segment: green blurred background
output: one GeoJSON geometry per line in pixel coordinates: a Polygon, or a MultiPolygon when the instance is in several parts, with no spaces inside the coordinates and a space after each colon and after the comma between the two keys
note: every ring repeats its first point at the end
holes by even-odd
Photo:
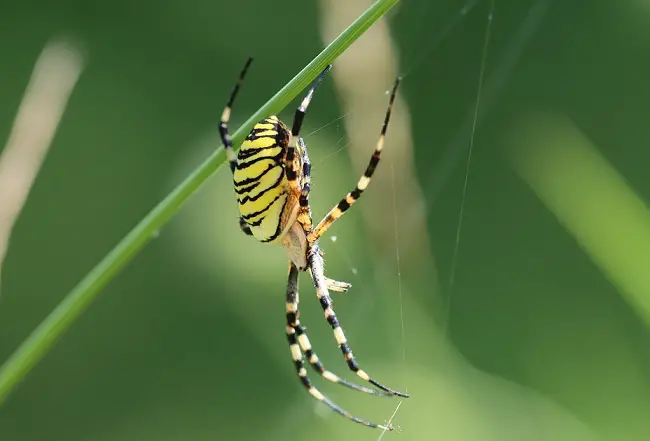
{"type": "MultiPolygon", "coordinates": [[[[496,0],[466,198],[463,189],[489,2],[477,1],[462,15],[463,1],[404,0],[387,18],[406,77],[400,93],[410,109],[416,176],[421,188],[429,237],[419,245],[435,257],[423,269],[391,245],[383,258],[378,258],[372,241],[395,239],[371,237],[361,210],[352,210],[332,231],[338,241],[323,240],[330,276],[354,283],[351,293],[335,296],[337,310],[361,365],[384,383],[412,394],[401,406],[393,422],[400,429],[385,438],[416,440],[650,440],[650,219],[643,202],[650,193],[650,111],[650,5],[639,0],[607,1],[496,0]],[[454,255],[460,206],[464,206],[459,253],[454,255]]],[[[6,1],[0,2],[0,139],[6,139],[35,62],[46,41],[64,34],[82,42],[87,65],[71,98],[53,144],[15,228],[3,270],[0,304],[0,359],[4,361],[73,286],[139,220],[217,146],[217,120],[240,67],[249,54],[257,58],[237,103],[232,124],[235,128],[323,48],[318,28],[323,10],[317,2],[243,0],[238,2],[6,1]]],[[[224,168],[209,180],[140,256],[113,282],[0,408],[0,441],[62,440],[377,439],[381,432],[354,425],[315,403],[296,381],[284,334],[285,259],[281,250],[265,246],[239,233],[230,176],[224,168]]],[[[318,218],[354,183],[360,171],[346,155],[341,105],[330,80],[325,82],[307,117],[307,135],[315,172],[312,200],[318,218]]],[[[345,375],[346,369],[305,276],[301,279],[303,319],[319,354],[331,370],[345,375]]],[[[364,396],[317,381],[321,390],[349,411],[377,422],[387,421],[399,401],[364,396]]],[[[409,216],[385,204],[374,220],[407,229],[409,216]]],[[[385,106],[385,84],[367,106],[385,106]]],[[[390,175],[390,165],[381,165],[377,174],[390,175]]]]}

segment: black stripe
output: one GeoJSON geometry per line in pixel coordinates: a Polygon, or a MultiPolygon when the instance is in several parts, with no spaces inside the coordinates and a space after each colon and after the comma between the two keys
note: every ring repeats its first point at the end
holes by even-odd
{"type": "Polygon", "coordinates": [[[350,204],[348,203],[346,199],[342,199],[337,206],[341,212],[345,212],[346,210],[350,208],[350,204]]]}
{"type": "Polygon", "coordinates": [[[290,147],[287,149],[286,160],[289,162],[293,161],[295,157],[295,147],[290,147]]]}
{"type": "Polygon", "coordinates": [[[327,317],[328,324],[329,323],[332,327],[333,328],[340,327],[340,324],[335,314],[332,314],[327,317]]]}
{"type": "Polygon", "coordinates": [[[282,147],[276,144],[272,145],[267,147],[248,147],[244,149],[240,149],[238,153],[238,159],[242,159],[240,160],[246,159],[259,153],[265,150],[277,148],[281,148],[282,147]]]}
{"type": "Polygon", "coordinates": [[[311,383],[310,379],[306,376],[304,377],[300,377],[299,375],[298,379],[299,378],[304,386],[309,389],[311,388],[311,383]]]}
{"type": "Polygon", "coordinates": [[[231,108],[235,98],[243,82],[245,76],[254,58],[249,57],[246,62],[244,67],[240,73],[238,80],[232,92],[227,104],[227,108],[231,108]]]}
{"type": "Polygon", "coordinates": [[[255,156],[259,156],[261,158],[274,158],[278,156],[281,156],[283,152],[281,147],[276,145],[271,147],[265,148],[267,147],[253,149],[247,148],[239,150],[238,155],[238,160],[243,161],[247,160],[255,156]],[[268,154],[270,152],[265,152],[265,150],[274,149],[281,148],[281,150],[278,154],[268,154]],[[264,153],[267,153],[265,156],[264,153]]]}
{"type": "MultiPolygon", "coordinates": [[[[285,194],[281,193],[275,198],[264,208],[263,209],[253,213],[246,215],[242,215],[242,218],[246,219],[250,219],[258,216],[269,210],[272,205],[282,196],[285,194]]],[[[259,223],[255,222],[250,225],[257,226],[259,225],[259,223]]]]}
{"type": "Polygon", "coordinates": [[[286,315],[287,320],[287,324],[291,326],[294,326],[296,323],[297,316],[295,312],[287,312],[286,315]]]}
{"type": "Polygon", "coordinates": [[[256,221],[250,223],[249,225],[252,227],[257,227],[261,225],[261,223],[265,218],[265,216],[263,216],[263,217],[256,221]]]}
{"type": "Polygon", "coordinates": [[[351,198],[355,199],[355,200],[359,198],[363,192],[363,190],[362,190],[357,187],[355,187],[355,189],[349,194],[353,197],[351,198]]]}
{"type": "MultiPolygon", "coordinates": [[[[281,217],[278,221],[277,225],[276,230],[272,236],[268,238],[261,241],[262,242],[270,242],[274,240],[279,236],[282,231],[281,224],[281,217]]],[[[288,197],[287,197],[284,202],[281,212],[282,213],[286,212],[285,211],[286,205],[289,199],[288,197]]],[[[261,224],[261,219],[260,222],[261,224]]]]}
{"type": "Polygon", "coordinates": [[[295,115],[294,120],[291,131],[293,136],[297,136],[298,135],[304,119],[305,115],[305,110],[303,110],[299,108],[296,112],[295,115]]]}
{"type": "Polygon", "coordinates": [[[279,176],[273,184],[254,196],[250,196],[246,195],[240,201],[239,197],[238,200],[239,204],[242,205],[250,201],[256,201],[261,197],[267,192],[272,189],[277,188],[282,181],[284,177],[284,169],[279,176]]]}
{"type": "Polygon", "coordinates": [[[358,363],[353,359],[355,358],[351,358],[348,360],[346,360],[349,369],[356,373],[357,372],[359,371],[359,367],[358,363]]]}
{"type": "Polygon", "coordinates": [[[231,138],[229,134],[226,122],[221,122],[220,125],[220,132],[224,139],[225,143],[228,147],[231,143],[231,138]]]}
{"type": "Polygon", "coordinates": [[[255,189],[259,184],[259,182],[255,182],[251,185],[240,189],[235,188],[235,192],[239,195],[247,193],[255,189]]]}
{"type": "Polygon", "coordinates": [[[296,170],[293,168],[293,164],[295,157],[295,147],[289,147],[287,150],[285,162],[286,175],[288,180],[292,181],[296,180],[297,176],[296,170]]]}
{"type": "MultiPolygon", "coordinates": [[[[246,139],[250,140],[254,138],[254,139],[258,139],[258,135],[263,132],[274,131],[278,134],[281,130],[277,121],[272,121],[264,120],[257,123],[249,133],[246,139]],[[257,126],[261,124],[271,124],[274,126],[271,128],[261,128],[257,126]]],[[[262,135],[266,137],[270,137],[270,135],[262,135]]]]}
{"type": "Polygon", "coordinates": [[[299,199],[299,204],[301,208],[305,208],[309,206],[309,202],[307,194],[303,195],[305,196],[301,195],[299,199]]]}
{"type": "Polygon", "coordinates": [[[375,151],[372,156],[365,172],[364,175],[369,178],[372,176],[376,168],[376,167],[380,160],[380,152],[375,151]]]}
{"type": "Polygon", "coordinates": [[[278,155],[272,156],[263,156],[259,157],[247,162],[243,163],[238,162],[237,165],[237,169],[242,170],[247,168],[253,164],[260,161],[265,160],[270,160],[274,162],[275,164],[279,164],[281,161],[284,153],[282,150],[278,155]]]}
{"type": "Polygon", "coordinates": [[[319,299],[321,306],[324,311],[326,309],[331,306],[330,305],[331,303],[329,298],[325,296],[324,296],[319,299]]]}
{"type": "Polygon", "coordinates": [[[359,366],[355,359],[353,358],[348,359],[350,360],[346,360],[349,369],[356,373],[357,372],[359,371],[359,366]]]}
{"type": "Polygon", "coordinates": [[[271,170],[276,167],[280,166],[276,164],[269,164],[268,168],[262,171],[262,172],[255,176],[250,178],[247,178],[241,181],[237,181],[233,180],[234,186],[236,187],[250,184],[257,181],[263,176],[271,170]]]}

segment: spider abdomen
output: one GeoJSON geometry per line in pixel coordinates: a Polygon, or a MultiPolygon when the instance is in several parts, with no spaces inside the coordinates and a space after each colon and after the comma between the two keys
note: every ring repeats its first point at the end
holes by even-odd
{"type": "Polygon", "coordinates": [[[234,171],[234,184],[241,216],[250,228],[254,237],[263,242],[273,242],[285,233],[297,200],[291,193],[286,176],[284,163],[289,139],[289,132],[285,125],[275,116],[271,116],[256,124],[242,145],[238,153],[236,167],[234,171]]]}

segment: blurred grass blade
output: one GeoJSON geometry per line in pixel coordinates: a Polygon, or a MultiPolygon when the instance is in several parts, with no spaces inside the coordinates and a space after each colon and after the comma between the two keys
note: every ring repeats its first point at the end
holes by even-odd
{"type": "Polygon", "coordinates": [[[523,120],[513,137],[510,159],[516,171],[575,239],[588,256],[632,307],[645,324],[650,328],[650,273],[647,268],[650,260],[650,209],[619,172],[602,156],[594,145],[569,118],[559,115],[540,113],[523,120]]]}
{"type": "MultiPolygon", "coordinates": [[[[76,286],[22,344],[4,365],[0,371],[0,403],[2,403],[13,388],[36,364],[59,337],[85,309],[96,296],[134,257],[176,212],[185,200],[196,191],[205,180],[225,163],[225,152],[221,146],[178,186],[123,238],[76,286]]],[[[233,143],[237,147],[256,122],[270,114],[277,113],[290,103],[316,76],[324,67],[332,62],[374,23],[400,0],[378,0],[359,17],[300,72],[243,124],[233,135],[233,143]]],[[[221,111],[220,103],[216,103],[215,116],[221,111]]]]}

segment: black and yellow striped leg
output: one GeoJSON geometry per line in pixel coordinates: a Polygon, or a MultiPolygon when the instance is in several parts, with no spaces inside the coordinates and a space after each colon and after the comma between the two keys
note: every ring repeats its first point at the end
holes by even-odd
{"type": "Polygon", "coordinates": [[[297,140],[299,150],[302,157],[302,180],[299,199],[299,222],[303,229],[307,235],[312,229],[312,215],[309,203],[309,197],[311,182],[311,165],[304,140],[299,136],[297,140]]]}
{"type": "Polygon", "coordinates": [[[234,173],[237,161],[235,154],[232,147],[232,140],[228,130],[228,126],[227,125],[231,117],[232,105],[241,86],[248,69],[253,61],[253,57],[249,57],[245,65],[240,74],[237,82],[233,89],[229,99],[222,113],[220,124],[220,134],[222,142],[226,151],[227,158],[229,162],[231,170],[234,173]]]}
{"type": "Polygon", "coordinates": [[[306,112],[316,90],[326,73],[330,70],[332,66],[328,65],[321,72],[312,85],[308,93],[304,98],[300,105],[297,109],[294,116],[291,133],[293,138],[293,142],[297,141],[296,139],[299,135],[306,112]]]}
{"type": "Polygon", "coordinates": [[[294,191],[300,192],[301,190],[297,181],[297,172],[295,169],[295,160],[297,147],[297,143],[302,141],[299,136],[306,112],[309,105],[317,88],[325,74],[332,68],[329,64],[319,75],[314,82],[309,91],[302,101],[300,105],[296,110],[291,131],[291,138],[285,158],[285,167],[287,180],[294,191]]]}
{"type": "MultiPolygon", "coordinates": [[[[307,235],[312,231],[312,217],[311,208],[309,202],[309,197],[311,181],[311,165],[306,146],[302,138],[298,137],[297,141],[298,147],[302,157],[302,179],[301,190],[299,200],[299,210],[298,221],[307,235]]],[[[347,292],[351,285],[350,283],[337,281],[333,279],[327,278],[326,279],[328,289],[337,292],[347,292]]]]}
{"type": "Polygon", "coordinates": [[[290,263],[286,302],[287,325],[295,329],[298,343],[307,360],[314,370],[322,377],[331,382],[343,385],[352,389],[375,395],[382,396],[390,395],[389,393],[379,390],[371,389],[345,380],[330,371],[326,370],[324,366],[317,355],[313,350],[305,329],[299,322],[299,305],[298,280],[299,270],[291,263],[290,263]]]}
{"type": "Polygon", "coordinates": [[[314,243],[328,230],[335,221],[339,218],[359,199],[361,195],[366,189],[379,162],[392,109],[400,79],[398,77],[395,82],[391,93],[388,107],[385,115],[385,119],[381,131],[380,136],[375,149],[367,167],[363,175],[359,180],[354,190],[347,194],[319,223],[313,231],[309,234],[307,239],[309,243],[314,243]]]}
{"type": "Polygon", "coordinates": [[[313,397],[322,402],[336,412],[353,421],[374,428],[379,428],[392,431],[392,427],[379,425],[359,418],[346,411],[331,401],[313,386],[307,374],[303,358],[303,350],[311,366],[324,378],[329,381],[347,386],[353,389],[378,395],[382,392],[360,386],[346,381],[326,370],[312,349],[304,329],[298,321],[299,311],[298,278],[299,272],[296,266],[290,263],[286,299],[287,337],[292,357],[299,379],[313,397]]]}
{"type": "MultiPolygon", "coordinates": [[[[232,140],[228,128],[228,123],[230,119],[233,103],[242,84],[247,71],[253,60],[250,56],[239,76],[238,81],[235,85],[221,117],[220,124],[220,136],[225,149],[230,168],[233,173],[236,167],[237,161],[235,154],[232,147],[232,140]]],[[[246,235],[252,235],[250,228],[243,218],[239,217],[239,224],[240,228],[246,235]]]]}
{"type": "Polygon", "coordinates": [[[333,309],[333,303],[327,288],[328,284],[324,274],[324,261],[317,246],[313,246],[308,257],[308,264],[318,298],[323,309],[325,317],[332,328],[337,343],[343,354],[349,369],[361,378],[378,388],[392,395],[403,397],[408,397],[407,394],[394,390],[377,382],[367,373],[359,367],[349,346],[339,321],[333,309]]]}

